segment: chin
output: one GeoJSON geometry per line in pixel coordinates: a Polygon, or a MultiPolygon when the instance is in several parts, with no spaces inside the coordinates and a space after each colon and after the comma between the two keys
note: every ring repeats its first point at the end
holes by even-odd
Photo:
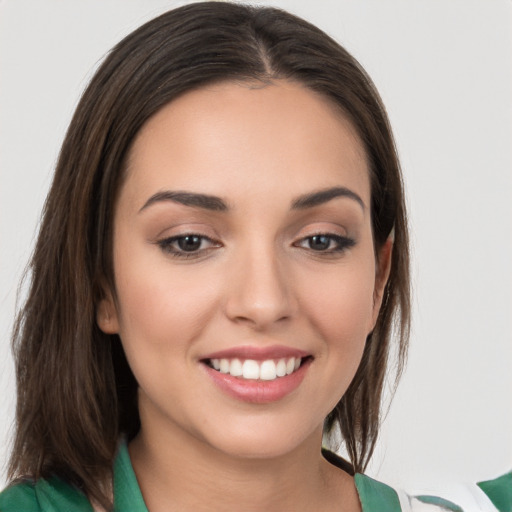
{"type": "Polygon", "coordinates": [[[257,460],[279,458],[308,447],[316,446],[320,451],[323,428],[323,424],[309,431],[291,426],[285,429],[283,424],[272,426],[272,422],[268,421],[252,428],[224,431],[213,438],[208,439],[209,444],[228,456],[238,459],[257,460]]]}

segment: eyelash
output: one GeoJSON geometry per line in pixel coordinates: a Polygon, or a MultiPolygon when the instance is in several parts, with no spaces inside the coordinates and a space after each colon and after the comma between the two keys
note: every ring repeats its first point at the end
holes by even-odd
{"type": "MultiPolygon", "coordinates": [[[[161,250],[173,257],[185,259],[197,258],[204,254],[211,249],[217,247],[221,247],[220,243],[204,235],[193,233],[189,233],[167,238],[156,242],[161,250]],[[184,241],[189,238],[193,238],[198,239],[199,246],[197,249],[188,251],[178,246],[180,241],[184,241]],[[201,248],[204,243],[210,243],[209,247],[201,248]]],[[[303,238],[293,244],[294,247],[305,249],[310,251],[319,255],[339,255],[356,244],[355,240],[351,238],[329,233],[317,233],[303,238]],[[310,246],[304,246],[304,244],[311,243],[316,239],[321,239],[322,237],[328,245],[325,249],[315,249],[310,246]],[[334,247],[330,246],[334,243],[334,247]]]]}
{"type": "Polygon", "coordinates": [[[329,233],[317,233],[303,238],[294,244],[294,246],[309,250],[320,255],[337,255],[354,246],[356,242],[351,238],[329,233]],[[326,238],[329,246],[325,249],[316,250],[311,247],[304,247],[303,244],[308,242],[310,243],[317,238],[326,238]],[[335,247],[330,247],[332,243],[334,243],[335,247]]]}
{"type": "Polygon", "coordinates": [[[203,254],[210,249],[216,247],[220,247],[221,244],[206,236],[194,233],[187,233],[185,234],[163,239],[157,242],[158,245],[164,252],[169,254],[173,257],[185,259],[192,258],[196,258],[203,254]],[[200,244],[199,249],[188,251],[182,248],[176,247],[180,242],[185,240],[188,238],[198,238],[200,244]],[[210,246],[206,248],[200,248],[206,242],[210,244],[210,246]]]}

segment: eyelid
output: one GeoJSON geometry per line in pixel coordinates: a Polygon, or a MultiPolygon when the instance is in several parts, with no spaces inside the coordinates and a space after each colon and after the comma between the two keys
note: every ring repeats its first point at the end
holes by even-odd
{"type": "Polygon", "coordinates": [[[155,242],[164,253],[173,257],[185,259],[195,258],[199,258],[211,250],[223,246],[220,242],[207,235],[196,232],[190,232],[190,231],[160,238],[155,242]],[[197,237],[201,239],[201,245],[197,250],[187,251],[174,246],[172,245],[188,237],[197,237]],[[205,241],[209,243],[209,247],[201,247],[205,241]]]}
{"type": "Polygon", "coordinates": [[[354,238],[336,233],[330,232],[327,230],[321,230],[319,231],[310,233],[297,239],[292,245],[296,247],[307,251],[319,256],[340,255],[355,245],[356,245],[356,241],[354,238]],[[325,249],[313,249],[315,248],[304,246],[309,242],[316,237],[325,237],[330,239],[329,246],[325,249]],[[330,247],[331,243],[335,243],[335,247],[330,247]]]}
{"type": "Polygon", "coordinates": [[[204,236],[204,237],[214,239],[218,236],[215,229],[212,228],[210,224],[199,221],[186,219],[186,221],[174,220],[169,222],[162,218],[162,223],[159,228],[154,230],[150,235],[149,240],[156,241],[176,237],[191,235],[204,236]]]}

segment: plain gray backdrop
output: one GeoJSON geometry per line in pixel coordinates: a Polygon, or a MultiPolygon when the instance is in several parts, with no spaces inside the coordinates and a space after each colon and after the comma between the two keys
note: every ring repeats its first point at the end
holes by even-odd
{"type": "MultiPolygon", "coordinates": [[[[409,366],[384,423],[380,442],[368,474],[407,489],[441,488],[452,483],[492,478],[512,467],[512,339],[510,327],[512,312],[512,151],[512,45],[511,26],[512,4],[509,0],[277,0],[269,3],[289,10],[313,22],[335,38],[357,57],[373,78],[388,108],[403,166],[408,197],[413,250],[414,306],[409,366]]],[[[14,376],[9,344],[18,282],[31,252],[40,213],[64,133],[80,94],[102,56],[122,37],[148,19],[182,2],[155,0],[0,0],[0,463],[5,464],[14,409],[14,376]]],[[[0,471],[0,488],[5,482],[5,472],[0,471]]]]}

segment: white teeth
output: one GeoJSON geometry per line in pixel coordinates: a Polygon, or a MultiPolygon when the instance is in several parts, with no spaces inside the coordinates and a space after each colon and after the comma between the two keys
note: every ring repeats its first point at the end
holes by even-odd
{"type": "Polygon", "coordinates": [[[243,367],[241,362],[239,359],[235,359],[231,361],[230,371],[229,372],[232,376],[236,377],[244,375],[243,374],[243,367]]]}
{"type": "Polygon", "coordinates": [[[292,357],[287,359],[283,358],[276,361],[272,359],[261,361],[252,360],[248,359],[242,362],[241,360],[236,358],[231,360],[226,358],[210,360],[211,366],[218,371],[225,374],[229,374],[234,377],[239,377],[245,379],[270,381],[290,374],[299,369],[302,360],[299,358],[292,357]]]}
{"type": "Polygon", "coordinates": [[[223,373],[229,373],[230,367],[230,361],[227,359],[221,359],[220,362],[220,372],[223,373]]]}
{"type": "Polygon", "coordinates": [[[285,359],[280,359],[277,364],[276,367],[276,373],[277,377],[282,377],[286,375],[286,363],[285,359]]]}
{"type": "Polygon", "coordinates": [[[247,360],[243,362],[242,370],[242,374],[244,379],[258,379],[259,377],[259,366],[257,362],[253,360],[247,360]]]}
{"type": "Polygon", "coordinates": [[[267,360],[262,362],[260,369],[260,379],[263,380],[272,380],[276,379],[276,365],[274,361],[272,360],[267,360]]]}

